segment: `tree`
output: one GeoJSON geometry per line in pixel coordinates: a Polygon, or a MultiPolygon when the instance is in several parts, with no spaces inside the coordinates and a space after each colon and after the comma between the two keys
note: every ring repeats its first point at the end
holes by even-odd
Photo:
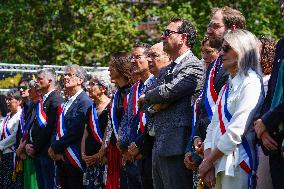
{"type": "Polygon", "coordinates": [[[198,37],[197,42],[193,50],[199,57],[200,51],[200,41],[204,36],[209,19],[210,11],[212,7],[228,5],[238,9],[243,12],[247,20],[247,29],[258,35],[269,35],[276,39],[280,38],[284,29],[284,25],[280,20],[280,13],[277,0],[240,0],[236,1],[228,0],[205,0],[201,1],[197,0],[188,1],[182,0],[164,0],[159,4],[154,4],[150,0],[143,3],[120,2],[103,0],[46,0],[42,1],[32,0],[7,0],[0,3],[0,60],[3,62],[37,64],[41,63],[62,65],[72,63],[84,65],[92,65],[96,62],[107,65],[109,55],[114,52],[119,51],[129,51],[136,40],[153,43],[159,40],[158,35],[150,35],[138,30],[139,24],[148,18],[154,16],[160,18],[160,23],[157,27],[158,33],[162,33],[163,29],[171,17],[176,16],[182,17],[191,20],[198,30],[198,37]]]}

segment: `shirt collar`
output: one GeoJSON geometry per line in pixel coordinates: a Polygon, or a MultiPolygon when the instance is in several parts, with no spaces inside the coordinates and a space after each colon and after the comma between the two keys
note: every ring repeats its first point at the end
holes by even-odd
{"type": "Polygon", "coordinates": [[[187,55],[191,53],[191,50],[190,49],[176,59],[174,62],[177,64],[179,64],[187,55]]]}
{"type": "Polygon", "coordinates": [[[229,83],[232,88],[233,91],[236,91],[242,82],[244,81],[243,74],[238,73],[233,79],[230,74],[229,79],[229,83]]]}
{"type": "Polygon", "coordinates": [[[44,95],[43,98],[43,102],[45,102],[45,101],[52,92],[56,90],[54,89],[44,95]]]}
{"type": "Polygon", "coordinates": [[[76,92],[76,94],[69,98],[68,101],[71,102],[69,101],[73,102],[82,91],[83,93],[83,89],[80,89],[80,90],[76,92]]]}

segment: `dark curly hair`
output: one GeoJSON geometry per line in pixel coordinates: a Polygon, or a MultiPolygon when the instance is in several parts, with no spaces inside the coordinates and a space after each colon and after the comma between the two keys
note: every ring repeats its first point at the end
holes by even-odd
{"type": "Polygon", "coordinates": [[[260,62],[263,74],[266,75],[270,75],[272,71],[272,66],[274,59],[276,47],[276,41],[273,39],[269,37],[261,36],[259,39],[262,45],[261,52],[260,57],[261,55],[261,60],[260,62]]]}
{"type": "Polygon", "coordinates": [[[192,48],[194,45],[196,40],[197,34],[197,32],[195,28],[191,22],[187,20],[181,18],[175,17],[170,20],[170,24],[172,22],[176,23],[178,22],[182,22],[182,25],[178,28],[177,32],[182,33],[186,33],[187,35],[187,46],[192,48]]]}

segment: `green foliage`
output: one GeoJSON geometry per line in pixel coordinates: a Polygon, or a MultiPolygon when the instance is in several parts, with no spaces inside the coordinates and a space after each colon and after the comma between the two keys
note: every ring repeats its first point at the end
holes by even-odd
{"type": "Polygon", "coordinates": [[[124,3],[115,3],[115,1],[99,0],[46,0],[42,1],[34,0],[7,0],[0,3],[0,61],[5,62],[37,64],[41,63],[62,65],[72,63],[84,65],[92,65],[97,62],[107,65],[108,56],[115,51],[129,51],[135,41],[140,40],[153,43],[159,40],[158,35],[153,36],[149,36],[145,33],[138,31],[137,26],[151,16],[156,16],[160,17],[160,23],[157,28],[160,34],[170,18],[174,16],[178,16],[191,20],[198,30],[198,39],[193,51],[198,55],[200,54],[200,41],[206,32],[206,27],[209,21],[210,11],[212,7],[228,5],[241,10],[247,18],[247,29],[253,32],[257,35],[269,35],[276,39],[280,38],[284,29],[284,23],[281,21],[278,0],[240,0],[236,1],[228,0],[216,0],[212,1],[208,0],[177,1],[169,0],[160,5],[149,3],[138,4],[124,3]]]}

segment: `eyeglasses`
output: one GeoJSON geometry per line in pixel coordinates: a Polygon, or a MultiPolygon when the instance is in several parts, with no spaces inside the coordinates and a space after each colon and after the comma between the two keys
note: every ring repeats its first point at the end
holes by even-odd
{"type": "Polygon", "coordinates": [[[214,52],[214,50],[211,50],[207,49],[200,52],[204,55],[205,54],[213,54],[214,52]]]}
{"type": "Polygon", "coordinates": [[[141,59],[143,55],[142,55],[136,54],[138,55],[133,55],[129,58],[132,60],[137,60],[141,59]]]}
{"type": "Polygon", "coordinates": [[[231,49],[233,48],[229,45],[223,45],[222,48],[223,52],[227,53],[227,51],[228,53],[230,49],[231,49]]]}
{"type": "Polygon", "coordinates": [[[183,34],[180,32],[174,31],[167,29],[163,32],[163,36],[166,37],[170,36],[170,35],[175,33],[178,34],[183,34]]]}
{"type": "Polygon", "coordinates": [[[75,73],[65,73],[64,76],[65,78],[67,76],[71,78],[78,75],[74,74],[75,73]]]}
{"type": "Polygon", "coordinates": [[[89,86],[97,86],[95,85],[99,86],[100,84],[96,82],[91,81],[90,83],[89,81],[89,86]]]}
{"type": "Polygon", "coordinates": [[[147,54],[148,59],[149,58],[156,59],[156,58],[160,57],[160,55],[156,53],[150,52],[147,54]]]}

